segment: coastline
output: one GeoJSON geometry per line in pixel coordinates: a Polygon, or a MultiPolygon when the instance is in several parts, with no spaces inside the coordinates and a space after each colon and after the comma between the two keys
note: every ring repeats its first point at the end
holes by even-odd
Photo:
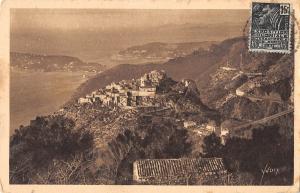
{"type": "Polygon", "coordinates": [[[21,125],[28,125],[31,120],[40,115],[47,115],[52,113],[58,110],[64,103],[68,101],[73,93],[79,85],[95,74],[96,73],[76,72],[47,72],[25,71],[19,71],[12,70],[10,73],[10,96],[10,135],[21,125]]]}

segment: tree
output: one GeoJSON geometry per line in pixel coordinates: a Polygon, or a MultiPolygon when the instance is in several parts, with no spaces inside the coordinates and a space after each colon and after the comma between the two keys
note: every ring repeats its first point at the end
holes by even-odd
{"type": "MultiPolygon", "coordinates": [[[[270,184],[281,184],[278,182],[276,182],[276,178],[280,179],[281,181],[285,180],[284,184],[291,183],[293,178],[293,143],[292,138],[288,138],[284,136],[279,134],[279,127],[275,125],[272,126],[261,126],[260,128],[254,129],[253,128],[252,139],[231,138],[227,140],[225,145],[222,150],[222,156],[224,160],[226,166],[228,170],[229,170],[237,175],[241,173],[248,173],[254,176],[252,183],[260,184],[261,174],[262,176],[261,170],[265,168],[267,164],[272,168],[286,168],[286,172],[281,174],[278,176],[271,175],[265,176],[263,180],[263,184],[267,183],[270,184]]],[[[242,181],[238,180],[242,185],[242,181]]]]}
{"type": "Polygon", "coordinates": [[[181,129],[175,129],[174,133],[170,136],[168,144],[166,144],[166,149],[165,147],[164,153],[168,156],[166,157],[174,158],[178,158],[184,156],[182,155],[187,155],[190,153],[191,149],[191,144],[187,141],[188,135],[187,130],[181,129]]]}
{"type": "MultiPolygon", "coordinates": [[[[31,121],[30,126],[22,127],[12,136],[10,146],[10,179],[11,183],[29,183],[33,179],[41,179],[36,177],[39,175],[43,176],[47,179],[43,174],[50,164],[56,159],[64,162],[75,156],[76,163],[80,164],[82,159],[77,159],[79,155],[85,155],[92,146],[93,139],[91,133],[87,131],[74,129],[75,125],[73,121],[62,116],[48,116],[46,117],[37,117],[36,120],[31,121]]],[[[71,171],[76,173],[77,171],[71,171]]],[[[49,180],[48,183],[52,183],[49,180]]]]}
{"type": "Polygon", "coordinates": [[[222,153],[223,146],[221,142],[221,138],[219,137],[214,133],[211,133],[213,134],[207,136],[204,138],[204,142],[202,148],[203,146],[203,156],[208,157],[219,157],[223,154],[222,153]]]}

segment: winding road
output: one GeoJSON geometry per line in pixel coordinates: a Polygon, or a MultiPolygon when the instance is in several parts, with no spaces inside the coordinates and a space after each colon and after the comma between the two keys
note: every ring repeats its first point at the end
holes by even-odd
{"type": "Polygon", "coordinates": [[[272,120],[285,115],[290,113],[294,112],[294,108],[292,108],[287,110],[286,110],[270,116],[266,117],[265,117],[262,119],[261,119],[247,123],[240,125],[237,126],[232,128],[233,129],[237,129],[247,127],[251,125],[254,125],[264,123],[268,121],[272,120]]]}

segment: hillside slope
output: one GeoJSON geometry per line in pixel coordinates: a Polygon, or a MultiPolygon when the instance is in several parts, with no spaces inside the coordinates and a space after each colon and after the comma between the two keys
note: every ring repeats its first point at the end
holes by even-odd
{"type": "Polygon", "coordinates": [[[230,119],[237,119],[241,121],[246,121],[259,119],[276,113],[286,109],[293,105],[293,55],[288,55],[269,53],[252,53],[248,51],[246,36],[226,40],[216,45],[211,46],[208,50],[200,50],[184,57],[180,57],[170,60],[163,64],[145,64],[136,66],[128,64],[120,65],[106,71],[92,78],[80,86],[74,95],[74,99],[84,95],[110,82],[139,77],[144,73],[154,69],[160,70],[161,69],[165,70],[169,76],[176,80],[185,78],[195,80],[200,91],[200,96],[203,103],[213,109],[217,109],[222,114],[223,120],[230,119]]]}
{"type": "MultiPolygon", "coordinates": [[[[47,168],[58,162],[59,163],[64,161],[73,163],[72,156],[85,156],[76,162],[86,169],[81,171],[88,180],[84,183],[93,184],[121,184],[132,183],[132,164],[137,159],[151,159],[162,158],[187,157],[199,154],[201,149],[194,149],[192,154],[192,147],[201,145],[201,140],[188,140],[188,136],[195,136],[194,131],[184,127],[183,121],[193,121],[199,124],[206,124],[211,121],[218,122],[219,116],[217,112],[210,109],[202,103],[196,84],[191,80],[183,80],[178,82],[165,78],[158,85],[158,92],[153,100],[161,106],[139,106],[135,108],[123,108],[118,106],[108,105],[99,102],[83,104],[73,103],[64,107],[64,110],[45,117],[39,117],[35,120],[31,121],[30,125],[21,128],[11,137],[11,164],[12,172],[11,183],[42,183],[42,179],[48,178],[47,183],[61,183],[58,171],[54,170],[52,174],[47,173],[47,168]],[[17,160],[27,160],[25,170],[18,171],[23,164],[17,160]],[[46,163],[47,167],[37,163],[34,159],[39,159],[42,163],[46,163]],[[84,149],[76,149],[77,145],[84,149]]],[[[75,183],[77,179],[82,183],[82,178],[78,176],[73,179],[69,178],[63,183],[75,183]]]]}

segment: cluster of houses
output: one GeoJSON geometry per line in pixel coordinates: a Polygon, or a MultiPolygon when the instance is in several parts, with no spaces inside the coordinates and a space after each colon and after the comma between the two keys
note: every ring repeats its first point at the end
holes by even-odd
{"type": "Polygon", "coordinates": [[[234,135],[235,131],[234,130],[233,132],[231,128],[238,125],[240,125],[243,123],[233,120],[227,120],[223,121],[220,125],[217,125],[215,121],[211,120],[206,123],[202,123],[200,124],[194,121],[189,120],[185,120],[184,122],[183,120],[183,127],[190,130],[194,131],[197,135],[202,136],[207,136],[213,133],[214,133],[219,137],[220,137],[222,145],[223,144],[225,144],[226,140],[230,137],[234,136],[238,136],[238,134],[234,135]]]}
{"type": "Polygon", "coordinates": [[[139,79],[135,80],[135,79],[128,81],[123,80],[117,83],[114,82],[104,88],[97,90],[86,96],[78,99],[78,103],[80,104],[100,102],[102,104],[110,106],[128,107],[147,106],[153,106],[157,105],[154,100],[157,93],[157,88],[161,81],[163,81],[166,77],[165,71],[159,71],[155,70],[148,73],[143,76],[139,79]]]}
{"type": "Polygon", "coordinates": [[[217,127],[216,122],[212,120],[206,123],[202,123],[200,124],[194,121],[189,120],[185,120],[183,123],[183,127],[187,129],[195,131],[198,135],[205,136],[206,136],[214,132],[217,133],[219,129],[219,127],[217,127]]]}

